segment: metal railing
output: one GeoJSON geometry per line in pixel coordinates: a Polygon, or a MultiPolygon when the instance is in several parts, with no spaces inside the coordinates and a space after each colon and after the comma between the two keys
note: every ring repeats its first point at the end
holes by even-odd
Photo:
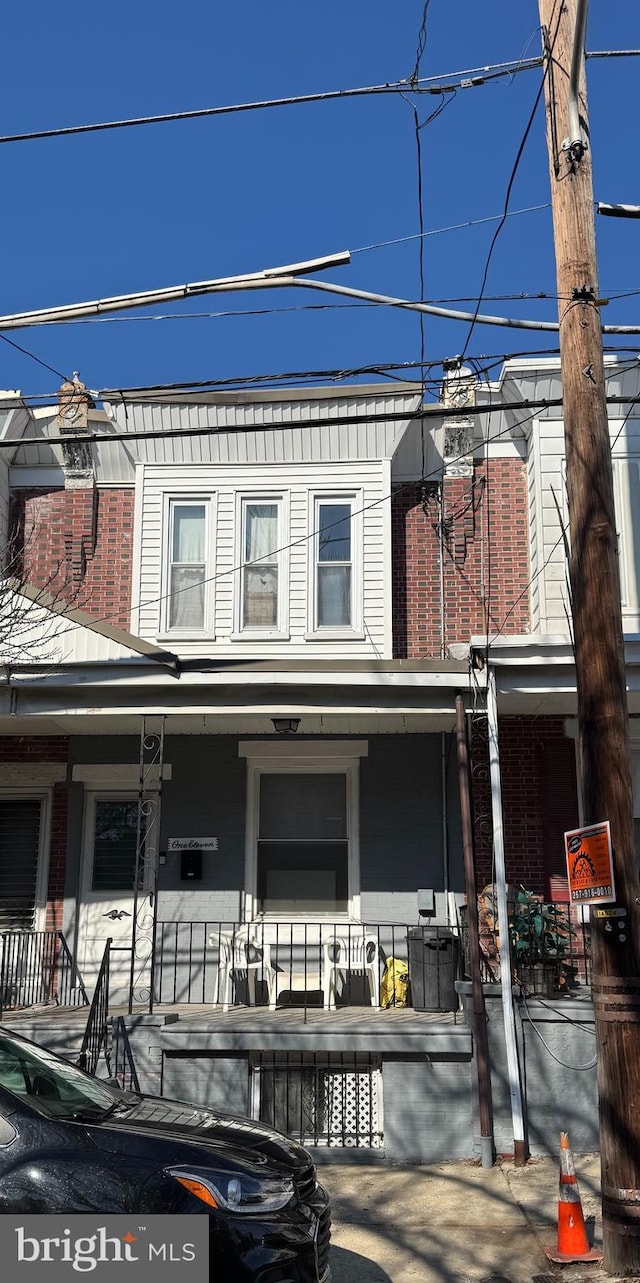
{"type": "Polygon", "coordinates": [[[98,1066],[101,1054],[106,1049],[109,1025],[109,982],[111,938],[107,938],[91,1004],[77,1064],[88,1073],[94,1075],[98,1066]]]}
{"type": "Polygon", "coordinates": [[[157,924],[154,969],[154,1004],[207,1004],[221,1007],[251,1005],[322,1007],[365,1006],[375,1007],[408,1006],[428,1010],[457,1010],[458,1002],[454,981],[461,977],[461,929],[447,926],[261,920],[247,925],[236,922],[181,922],[160,920],[157,924]]]}
{"type": "Polygon", "coordinates": [[[30,932],[26,931],[0,932],[0,1020],[4,1013],[41,1005],[80,1006],[88,1005],[88,996],[63,934],[59,931],[30,932]]]}
{"type": "Polygon", "coordinates": [[[125,1017],[119,1016],[113,1019],[111,1023],[112,1032],[109,1063],[110,1072],[123,1090],[140,1092],[140,1086],[132,1050],[129,1040],[125,1017]]]}

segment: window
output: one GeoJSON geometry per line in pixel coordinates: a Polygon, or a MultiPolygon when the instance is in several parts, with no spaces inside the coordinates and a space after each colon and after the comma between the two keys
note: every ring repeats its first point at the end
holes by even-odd
{"type": "Polygon", "coordinates": [[[192,631],[204,629],[206,620],[206,598],[208,523],[208,503],[204,501],[172,500],[170,504],[169,525],[168,628],[192,631]]]}
{"type": "Polygon", "coordinates": [[[95,799],[95,819],[91,891],[120,890],[133,892],[135,879],[137,841],[138,837],[138,801],[133,799],[95,799]]]}
{"type": "Polygon", "coordinates": [[[318,628],[349,628],[352,624],[352,554],[351,503],[323,500],[317,504],[316,538],[317,542],[316,586],[317,595],[316,616],[318,628]]]}
{"type": "Polygon", "coordinates": [[[274,631],[278,629],[279,619],[280,568],[279,563],[279,503],[275,501],[261,501],[243,500],[242,507],[242,559],[243,563],[242,580],[241,628],[274,631]]]}
{"type": "Polygon", "coordinates": [[[259,909],[264,912],[287,913],[346,912],[348,907],[349,851],[347,824],[347,777],[345,773],[263,773],[260,778],[257,865],[257,892],[259,909]]]}
{"type": "Polygon", "coordinates": [[[34,928],[38,896],[38,878],[41,837],[43,802],[41,797],[0,798],[0,930],[29,930],[34,928]]]}

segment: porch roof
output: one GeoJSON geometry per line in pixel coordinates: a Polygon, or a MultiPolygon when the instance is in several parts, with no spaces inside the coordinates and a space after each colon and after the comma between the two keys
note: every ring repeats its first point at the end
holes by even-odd
{"type": "Polygon", "coordinates": [[[39,734],[138,733],[141,716],[166,715],[168,733],[273,734],[272,716],[295,716],[302,719],[302,734],[366,734],[451,729],[455,716],[455,696],[461,691],[470,702],[469,667],[464,661],[347,660],[195,662],[172,669],[140,657],[121,662],[28,666],[12,669],[0,691],[0,734],[39,734]]]}

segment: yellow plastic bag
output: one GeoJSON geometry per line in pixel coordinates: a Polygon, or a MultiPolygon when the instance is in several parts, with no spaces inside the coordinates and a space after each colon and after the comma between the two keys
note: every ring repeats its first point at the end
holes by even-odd
{"type": "Polygon", "coordinates": [[[381,981],[380,998],[382,1008],[399,1007],[408,1007],[409,972],[407,963],[401,959],[390,957],[387,960],[381,981]]]}

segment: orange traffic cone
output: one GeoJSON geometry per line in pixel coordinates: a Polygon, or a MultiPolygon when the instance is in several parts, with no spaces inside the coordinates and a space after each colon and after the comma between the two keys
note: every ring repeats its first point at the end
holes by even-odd
{"type": "Polygon", "coordinates": [[[557,1248],[545,1248],[545,1254],[552,1262],[561,1263],[603,1261],[603,1252],[590,1248],[588,1240],[568,1133],[562,1132],[560,1136],[560,1161],[557,1248]]]}

